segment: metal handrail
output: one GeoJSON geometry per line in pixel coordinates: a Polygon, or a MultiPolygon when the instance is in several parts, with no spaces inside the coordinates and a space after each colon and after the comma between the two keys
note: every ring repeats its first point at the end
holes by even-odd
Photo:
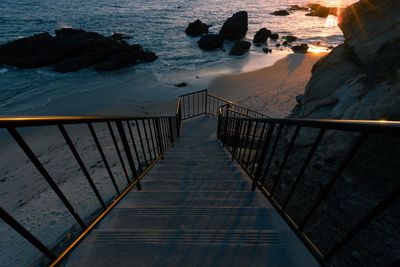
{"type": "Polygon", "coordinates": [[[394,188],[383,197],[379,203],[366,213],[344,237],[325,253],[306,235],[305,228],[308,222],[331,192],[341,176],[371,135],[391,136],[400,137],[400,122],[394,121],[351,120],[307,119],[278,119],[266,118],[262,119],[237,117],[229,108],[220,107],[218,114],[218,138],[232,155],[232,160],[236,160],[253,181],[252,190],[259,189],[272,204],[319,262],[324,266],[328,266],[331,259],[358,234],[364,229],[391,204],[400,197],[400,184],[394,188]],[[322,141],[328,131],[355,133],[355,141],[347,152],[331,178],[316,195],[316,200],[311,206],[310,210],[306,211],[305,217],[298,221],[288,214],[287,209],[300,183],[304,178],[305,173],[322,141]],[[310,150],[306,156],[298,173],[294,178],[287,195],[283,202],[279,202],[276,197],[278,184],[282,181],[281,177],[288,159],[292,153],[297,139],[302,129],[310,129],[319,130],[310,150]],[[271,170],[280,142],[287,144],[278,167],[278,174],[274,176],[271,170]],[[287,129],[294,128],[294,132],[287,130],[288,142],[283,137],[283,128],[287,129]],[[267,187],[266,181],[271,181],[273,186],[267,187]]]}
{"type": "Polygon", "coordinates": [[[176,116],[131,117],[127,116],[47,116],[13,117],[0,118],[0,129],[6,129],[34,166],[65,206],[82,230],[70,245],[59,254],[54,252],[54,249],[48,247],[7,212],[4,208],[0,207],[0,218],[46,256],[52,262],[50,266],[56,266],[82,241],[131,189],[136,188],[141,191],[140,181],[159,159],[162,159],[165,152],[175,141],[179,137],[181,120],[180,101],[177,102],[176,116]],[[17,129],[27,127],[41,127],[43,126],[56,126],[90,186],[103,211],[92,221],[88,223],[80,216],[55,180],[36,155],[26,140],[17,129]],[[87,126],[101,158],[103,164],[109,176],[111,183],[115,190],[115,198],[106,204],[102,196],[69,134],[66,127],[68,125],[87,126]],[[108,161],[94,126],[96,124],[103,124],[109,133],[126,180],[126,187],[122,188],[117,184],[115,176],[108,161]]]}

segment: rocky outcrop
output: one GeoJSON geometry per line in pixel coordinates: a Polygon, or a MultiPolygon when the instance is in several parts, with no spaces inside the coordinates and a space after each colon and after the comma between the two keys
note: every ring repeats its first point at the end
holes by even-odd
{"type": "Polygon", "coordinates": [[[208,51],[209,51],[221,48],[223,47],[224,39],[221,34],[206,34],[208,35],[203,35],[199,41],[198,42],[198,46],[202,49],[208,51]]]}
{"type": "MultiPolygon", "coordinates": [[[[303,97],[297,99],[299,103],[290,116],[292,118],[389,120],[400,120],[400,52],[398,44],[400,40],[400,2],[388,0],[363,0],[346,9],[340,26],[344,33],[345,42],[333,50],[314,65],[311,78],[306,87],[303,97]]],[[[400,158],[400,143],[398,138],[370,135],[364,145],[351,163],[341,175],[328,199],[324,201],[307,228],[307,234],[312,241],[325,252],[334,246],[351,227],[348,222],[354,225],[385,196],[398,185],[400,172],[393,160],[400,158]],[[325,229],[336,229],[329,232],[325,229]]],[[[400,252],[400,234],[398,230],[400,207],[398,202],[393,204],[370,225],[356,236],[350,245],[345,246],[330,262],[330,266],[396,266],[400,252]]],[[[309,209],[318,194],[335,172],[349,150],[354,144],[358,135],[336,131],[327,131],[300,183],[288,211],[295,218],[304,218],[304,209],[309,209]]],[[[317,131],[310,129],[302,129],[292,149],[293,153],[286,163],[286,170],[281,175],[281,180],[274,190],[278,200],[285,199],[293,183],[293,174],[298,173],[299,159],[309,151],[316,137],[317,131]]],[[[290,141],[294,128],[283,134],[282,148],[285,149],[290,141]]],[[[275,164],[270,171],[272,175],[279,172],[279,165],[283,160],[277,156],[275,164]]]]}
{"type": "Polygon", "coordinates": [[[121,40],[121,36],[107,37],[94,32],[87,32],[83,30],[69,29],[61,29],[55,31],[56,37],[52,36],[48,33],[43,33],[13,41],[0,46],[0,64],[12,66],[25,69],[28,68],[36,68],[53,65],[55,70],[61,72],[69,72],[91,67],[98,71],[104,71],[113,70],[134,65],[143,62],[147,62],[154,61],[157,57],[155,53],[144,50],[140,45],[130,45],[126,42],[121,40]]]}
{"type": "Polygon", "coordinates": [[[243,55],[250,49],[251,45],[251,43],[247,41],[237,41],[233,46],[231,49],[229,54],[235,56],[239,56],[243,55]]]}
{"type": "Polygon", "coordinates": [[[210,26],[197,19],[197,20],[189,24],[185,31],[186,34],[190,36],[199,36],[203,34],[208,34],[210,26]]]}
{"type": "Polygon", "coordinates": [[[278,38],[279,40],[279,34],[275,33],[271,33],[273,34],[270,34],[269,38],[276,41],[278,38]]]}
{"type": "Polygon", "coordinates": [[[296,36],[292,36],[291,35],[287,36],[283,36],[282,38],[286,40],[288,42],[293,42],[297,41],[298,38],[296,36]]]}
{"type": "Polygon", "coordinates": [[[328,17],[331,13],[331,9],[318,4],[312,4],[308,6],[311,8],[311,12],[306,14],[306,16],[311,16],[324,17],[328,17]]]}
{"type": "Polygon", "coordinates": [[[287,16],[291,14],[286,10],[279,10],[277,11],[276,11],[272,13],[271,14],[271,15],[278,16],[287,16]]]}
{"type": "Polygon", "coordinates": [[[259,44],[267,42],[267,41],[271,34],[271,31],[266,28],[262,28],[256,33],[253,39],[253,43],[259,43],[259,44]]]}
{"type": "Polygon", "coordinates": [[[225,21],[220,31],[220,34],[225,38],[229,40],[238,40],[244,38],[248,30],[248,15],[246,11],[241,11],[236,13],[225,21]]]}
{"type": "Polygon", "coordinates": [[[309,46],[308,45],[304,43],[305,44],[303,44],[292,46],[292,49],[294,53],[307,53],[307,52],[309,48],[309,46]]]}

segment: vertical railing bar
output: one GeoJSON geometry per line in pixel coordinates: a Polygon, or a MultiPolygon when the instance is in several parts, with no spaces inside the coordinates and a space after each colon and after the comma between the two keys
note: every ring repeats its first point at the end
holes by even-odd
{"type": "Polygon", "coordinates": [[[78,214],[74,209],[61,190],[47,171],[36,156],[29,146],[15,128],[7,128],[8,131],[36,168],[40,172],[43,177],[60,199],[71,214],[83,229],[87,229],[85,224],[78,214]]]}
{"type": "Polygon", "coordinates": [[[129,176],[126,169],[122,156],[120,152],[119,146],[118,146],[116,138],[110,122],[107,122],[107,125],[115,147],[117,154],[118,157],[121,163],[122,168],[126,178],[128,184],[130,183],[129,178],[129,176]]]}
{"type": "Polygon", "coordinates": [[[173,131],[172,118],[169,117],[168,120],[169,127],[170,137],[170,141],[171,139],[170,143],[173,144],[174,142],[174,135],[173,131]]]}
{"type": "Polygon", "coordinates": [[[95,194],[96,197],[105,211],[106,207],[106,206],[98,190],[82,160],[66,130],[64,126],[60,124],[59,123],[58,127],[64,138],[73,155],[78,163],[78,164],[89,184],[95,194]]]}
{"type": "Polygon", "coordinates": [[[157,124],[157,119],[153,119],[153,127],[155,127],[154,129],[155,135],[157,146],[158,151],[158,155],[161,155],[162,153],[162,148],[158,139],[157,124]]]}
{"type": "Polygon", "coordinates": [[[197,115],[198,115],[202,114],[200,112],[200,96],[202,93],[198,94],[197,95],[197,115]]]}
{"type": "Polygon", "coordinates": [[[238,135],[240,127],[240,125],[242,122],[236,119],[235,122],[235,129],[233,134],[232,147],[232,162],[236,156],[237,146],[238,139],[238,135]]]}
{"type": "Polygon", "coordinates": [[[91,123],[89,123],[87,124],[91,133],[93,139],[95,143],[100,155],[108,173],[114,187],[118,195],[120,195],[120,192],[113,174],[111,170],[100,143],[93,127],[91,123]]]}
{"type": "Polygon", "coordinates": [[[156,124],[156,128],[157,134],[158,144],[160,148],[161,153],[160,153],[161,155],[164,151],[162,141],[160,126],[160,119],[158,118],[155,119],[156,124]]]}
{"type": "Polygon", "coordinates": [[[23,226],[17,221],[1,207],[0,208],[0,218],[12,228],[28,241],[35,247],[50,259],[55,261],[56,257],[39,239],[38,239],[32,234],[23,226]]]}
{"type": "MultiPolygon", "coordinates": [[[[134,162],[125,131],[124,127],[123,126],[122,121],[116,121],[116,123],[119,133],[125,152],[128,162],[130,168],[132,173],[133,180],[136,181],[138,177],[138,176],[134,162]]],[[[138,190],[141,190],[142,189],[140,183],[139,184],[138,182],[136,186],[138,190]]]]}
{"type": "Polygon", "coordinates": [[[261,145],[264,134],[267,127],[267,123],[265,122],[264,121],[263,126],[260,137],[259,136],[259,141],[258,141],[256,153],[254,159],[250,173],[252,175],[253,175],[255,166],[257,159],[257,158],[261,145]]]}
{"type": "Polygon", "coordinates": [[[355,144],[351,148],[348,152],[346,156],[337,169],[329,181],[321,190],[318,195],[318,197],[307,214],[303,220],[299,225],[299,230],[302,231],[309,220],[314,213],[318,208],[323,200],[325,199],[336,183],[345,169],[346,169],[349,164],[359,150],[366,139],[369,135],[364,133],[359,136],[355,144]]]}
{"type": "Polygon", "coordinates": [[[192,108],[193,114],[191,115],[195,116],[196,115],[195,112],[195,94],[192,94],[192,108]]]}
{"type": "Polygon", "coordinates": [[[275,127],[275,123],[271,123],[268,128],[267,136],[266,137],[262,152],[261,151],[260,160],[258,166],[253,178],[252,191],[253,191],[256,189],[259,178],[260,174],[261,175],[263,164],[265,160],[267,154],[272,138],[275,127]]]}
{"type": "Polygon", "coordinates": [[[302,166],[300,171],[297,176],[291,188],[282,208],[283,212],[287,207],[287,206],[297,187],[307,168],[312,159],[312,158],[316,151],[326,131],[326,129],[321,129],[319,132],[317,137],[305,161],[302,166]]]}
{"type": "Polygon", "coordinates": [[[153,160],[151,153],[150,145],[148,137],[148,133],[145,125],[145,120],[143,119],[140,121],[142,122],[142,126],[144,131],[145,139],[149,155],[150,159],[150,162],[154,161],[153,160]]]}
{"type": "Polygon", "coordinates": [[[152,148],[153,154],[155,159],[156,158],[157,158],[155,146],[154,142],[154,138],[153,133],[150,122],[152,121],[149,119],[147,119],[147,124],[149,129],[152,148]]]}
{"type": "Polygon", "coordinates": [[[247,121],[245,129],[246,131],[247,129],[246,134],[244,134],[245,141],[243,149],[243,154],[239,155],[239,158],[243,165],[244,161],[244,159],[245,157],[248,144],[252,122],[253,121],[247,120],[246,123],[247,121]],[[241,158],[240,156],[241,155],[243,156],[241,158]]]}
{"type": "Polygon", "coordinates": [[[208,93],[207,89],[204,93],[204,102],[205,100],[204,105],[204,109],[205,117],[207,114],[207,106],[208,100],[207,102],[208,98],[207,100],[208,93]]]}
{"type": "Polygon", "coordinates": [[[128,128],[130,136],[134,150],[137,162],[138,162],[138,166],[141,174],[143,171],[143,170],[142,166],[138,152],[137,147],[135,143],[135,138],[134,140],[133,133],[131,127],[131,125],[129,121],[126,121],[126,123],[128,126],[128,128]]]}
{"type": "Polygon", "coordinates": [[[183,113],[182,111],[183,115],[182,117],[185,118],[186,113],[185,110],[185,104],[184,97],[181,97],[181,102],[183,113]]]}
{"type": "Polygon", "coordinates": [[[278,142],[282,132],[283,126],[283,124],[280,124],[278,130],[277,134],[275,138],[275,140],[272,151],[271,152],[267,165],[265,172],[262,179],[260,180],[261,184],[264,184],[266,178],[268,174],[272,161],[273,157],[275,153],[278,142]]]}
{"type": "Polygon", "coordinates": [[[296,127],[295,131],[293,135],[290,143],[285,156],[280,167],[280,169],[278,175],[275,180],[275,181],[271,190],[271,196],[272,196],[280,179],[281,176],[287,160],[292,149],[292,148],[300,130],[300,126],[296,126],[296,127]]]}
{"type": "Polygon", "coordinates": [[[250,146],[249,154],[248,155],[246,165],[246,169],[248,169],[249,164],[251,155],[251,151],[253,150],[254,143],[256,136],[256,134],[259,122],[257,120],[254,127],[254,130],[251,143],[250,146]]]}
{"type": "Polygon", "coordinates": [[[329,252],[325,254],[323,258],[328,261],[342,248],[347,244],[360,232],[368,225],[386,209],[390,205],[394,202],[400,197],[400,184],[392,191],[376,206],[364,217],[340,240],[329,252]]]}
{"type": "Polygon", "coordinates": [[[167,118],[163,118],[163,128],[165,141],[165,145],[166,144],[168,145],[164,148],[167,149],[167,146],[170,145],[170,139],[168,137],[169,131],[168,133],[168,128],[167,124],[168,126],[167,118]]]}

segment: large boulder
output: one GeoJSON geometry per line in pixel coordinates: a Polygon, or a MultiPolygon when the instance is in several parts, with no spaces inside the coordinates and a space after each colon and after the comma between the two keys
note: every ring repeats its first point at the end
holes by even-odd
{"type": "Polygon", "coordinates": [[[310,47],[306,44],[304,43],[302,44],[293,46],[292,49],[294,53],[307,53],[309,48],[310,47]]]}
{"type": "Polygon", "coordinates": [[[278,16],[287,16],[291,14],[286,10],[279,10],[277,11],[276,11],[272,13],[271,14],[271,15],[278,16]]]}
{"type": "Polygon", "coordinates": [[[158,57],[152,52],[148,52],[138,45],[131,46],[118,36],[106,37],[100,34],[93,32],[88,32],[78,29],[63,28],[55,31],[55,38],[47,33],[40,34],[10,42],[0,46],[0,64],[4,64],[21,68],[35,68],[53,65],[55,70],[61,72],[67,72],[74,71],[89,67],[95,67],[96,70],[111,70],[119,68],[131,66],[141,62],[147,62],[155,60],[158,57]],[[98,69],[97,65],[105,66],[98,69]]]}
{"type": "Polygon", "coordinates": [[[352,48],[359,59],[365,64],[374,61],[379,61],[400,56],[400,51],[399,47],[400,39],[400,1],[384,0],[361,0],[350,7],[344,12],[342,20],[339,26],[343,32],[346,40],[346,45],[352,48]]]}
{"type": "Polygon", "coordinates": [[[319,4],[312,4],[310,5],[309,5],[311,12],[306,14],[306,16],[310,16],[323,17],[323,18],[328,17],[331,13],[331,8],[326,7],[319,4]]]}
{"type": "Polygon", "coordinates": [[[225,21],[220,31],[220,34],[225,38],[229,40],[236,40],[244,38],[248,30],[248,15],[246,11],[241,11],[236,13],[225,21]]]}
{"type": "Polygon", "coordinates": [[[251,47],[251,43],[247,41],[238,41],[237,40],[231,49],[229,54],[235,56],[240,56],[245,54],[250,48],[251,47]]]}
{"type": "Polygon", "coordinates": [[[197,19],[197,20],[189,24],[185,31],[186,34],[190,36],[198,36],[204,34],[206,34],[210,31],[208,30],[210,26],[197,19]]]}
{"type": "Polygon", "coordinates": [[[199,41],[198,42],[198,46],[202,49],[208,51],[209,51],[221,48],[223,47],[224,39],[220,34],[206,34],[208,35],[203,35],[199,41]]]}
{"type": "Polygon", "coordinates": [[[253,43],[265,43],[267,41],[271,34],[271,31],[266,28],[262,28],[256,33],[253,39],[253,43]]]}

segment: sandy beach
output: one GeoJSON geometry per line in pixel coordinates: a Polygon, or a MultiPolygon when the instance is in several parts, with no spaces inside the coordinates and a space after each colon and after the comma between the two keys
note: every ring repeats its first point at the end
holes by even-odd
{"type": "Polygon", "coordinates": [[[284,58],[276,62],[273,66],[261,69],[256,71],[230,75],[225,75],[217,78],[212,82],[208,88],[210,93],[229,99],[249,108],[254,109],[272,117],[283,117],[288,115],[296,104],[295,96],[304,93],[304,89],[311,75],[312,66],[327,53],[310,53],[306,54],[291,54],[284,58]]]}

